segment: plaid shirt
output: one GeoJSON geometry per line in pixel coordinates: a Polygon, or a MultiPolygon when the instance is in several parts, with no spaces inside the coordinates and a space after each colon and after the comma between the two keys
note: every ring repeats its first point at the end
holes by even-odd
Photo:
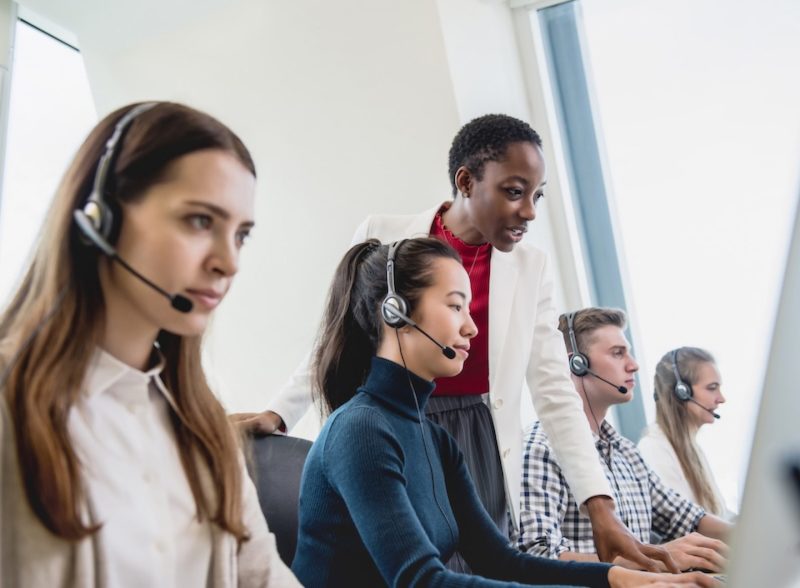
{"type": "MultiPolygon", "coordinates": [[[[526,435],[523,467],[521,520],[518,547],[524,552],[557,559],[562,552],[596,553],[590,519],[580,511],[551,449],[540,422],[536,422],[526,435]]],[[[681,537],[695,530],[705,513],[703,509],[687,500],[663,484],[660,479],[647,465],[635,445],[620,435],[604,420],[601,425],[601,436],[594,435],[600,461],[613,491],[617,516],[636,538],[645,543],[651,543],[651,530],[657,533],[666,541],[681,537]]]]}

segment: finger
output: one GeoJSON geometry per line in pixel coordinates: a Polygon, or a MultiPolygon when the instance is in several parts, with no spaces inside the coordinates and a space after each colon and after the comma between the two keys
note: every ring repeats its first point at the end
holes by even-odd
{"type": "Polygon", "coordinates": [[[717,552],[722,554],[727,557],[728,548],[727,544],[720,540],[705,536],[696,532],[684,537],[681,541],[686,540],[686,542],[692,545],[705,548],[712,549],[717,552]]]}
{"type": "Polygon", "coordinates": [[[718,572],[725,566],[726,560],[718,553],[712,549],[700,548],[695,548],[687,553],[703,563],[699,565],[693,562],[692,567],[704,569],[708,569],[712,571],[718,572]]]}
{"type": "Polygon", "coordinates": [[[675,561],[668,551],[663,548],[650,545],[639,545],[643,556],[641,560],[637,559],[634,560],[640,565],[645,565],[645,560],[647,564],[646,569],[650,571],[658,571],[658,566],[656,562],[662,562],[668,572],[678,574],[680,570],[675,561]]]}

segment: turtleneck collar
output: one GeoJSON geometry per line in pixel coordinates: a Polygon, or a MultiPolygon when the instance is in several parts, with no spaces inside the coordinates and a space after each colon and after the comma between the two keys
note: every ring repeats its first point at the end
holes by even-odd
{"type": "Polygon", "coordinates": [[[378,357],[373,357],[371,361],[371,368],[365,384],[359,388],[359,392],[363,392],[379,400],[393,410],[408,418],[418,421],[419,416],[409,382],[410,378],[419,406],[420,413],[424,414],[425,406],[435,387],[434,383],[424,379],[407,370],[402,366],[392,361],[378,357]]]}

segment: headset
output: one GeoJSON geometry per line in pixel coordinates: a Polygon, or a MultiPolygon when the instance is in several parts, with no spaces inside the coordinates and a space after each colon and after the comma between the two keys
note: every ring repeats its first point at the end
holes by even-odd
{"type": "Polygon", "coordinates": [[[578,377],[586,376],[589,372],[589,358],[578,350],[574,328],[574,320],[575,312],[568,312],[567,317],[568,334],[571,350],[571,355],[569,359],[569,367],[571,372],[578,377]]]}
{"type": "MultiPolygon", "coordinates": [[[[117,150],[125,133],[135,118],[156,106],[156,102],[148,102],[136,106],[123,115],[117,123],[111,137],[107,140],[104,151],[98,162],[97,168],[90,193],[83,208],[76,211],[75,215],[81,215],[86,217],[99,236],[106,242],[110,242],[115,233],[115,216],[111,207],[106,200],[109,190],[109,178],[118,154],[117,150]]],[[[97,244],[92,237],[82,231],[84,238],[90,244],[97,244]]],[[[83,228],[82,222],[78,227],[83,228]]],[[[104,252],[106,248],[100,247],[104,252]]]]}
{"type": "Polygon", "coordinates": [[[673,350],[671,354],[673,371],[676,379],[676,383],[674,387],[674,393],[677,398],[682,401],[689,401],[693,396],[693,392],[692,387],[684,382],[679,372],[678,365],[678,355],[680,348],[673,350]]]}
{"type": "Polygon", "coordinates": [[[384,322],[391,327],[399,328],[409,323],[405,319],[408,314],[409,305],[404,297],[396,292],[395,285],[394,275],[395,258],[398,250],[405,240],[401,240],[391,243],[388,250],[386,267],[387,281],[387,294],[384,299],[381,306],[381,312],[384,322]]]}
{"type": "Polygon", "coordinates": [[[104,254],[118,263],[137,278],[169,300],[173,308],[182,313],[189,313],[193,307],[193,302],[181,294],[171,294],[138,272],[119,256],[112,242],[118,231],[119,222],[115,217],[112,207],[106,200],[109,192],[109,178],[112,173],[118,150],[125,133],[133,121],[140,115],[156,106],[157,102],[148,102],[137,105],[124,114],[117,123],[111,136],[106,142],[104,151],[99,160],[92,185],[92,189],[83,207],[73,211],[73,218],[80,233],[81,240],[89,246],[95,246],[104,254]]]}
{"type": "Polygon", "coordinates": [[[386,324],[396,329],[407,325],[417,330],[437,346],[448,359],[455,359],[457,353],[450,347],[444,345],[435,339],[418,325],[408,315],[409,304],[404,297],[396,292],[395,287],[394,275],[395,257],[400,247],[405,241],[404,239],[392,243],[389,247],[387,258],[387,294],[381,305],[381,315],[386,324]]]}

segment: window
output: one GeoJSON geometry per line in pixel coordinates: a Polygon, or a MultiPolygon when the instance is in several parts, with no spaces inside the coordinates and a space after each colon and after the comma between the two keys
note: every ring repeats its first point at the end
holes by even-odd
{"type": "Polygon", "coordinates": [[[595,284],[593,302],[605,303],[599,293],[597,273],[608,273],[592,259],[592,251],[611,240],[619,257],[612,280],[625,285],[624,294],[637,335],[637,352],[641,365],[639,394],[652,421],[652,375],[657,361],[670,349],[687,344],[709,349],[717,358],[727,399],[720,421],[702,429],[699,437],[730,507],[738,504],[754,427],[796,203],[800,168],[800,85],[793,74],[800,45],[795,23],[800,22],[800,4],[792,0],[770,0],[764,3],[714,0],[582,0],[542,9],[531,15],[540,23],[553,88],[555,108],[577,208],[585,211],[584,192],[600,192],[606,200],[608,237],[591,238],[592,227],[582,226],[583,248],[595,284]],[[562,52],[553,57],[553,36],[562,35],[550,25],[559,11],[566,15],[579,42],[571,62],[562,52]],[[573,77],[577,64],[587,91],[565,95],[558,79],[559,71],[573,77]],[[579,164],[588,137],[595,152],[597,176],[589,176],[579,164]],[[587,120],[576,126],[575,111],[588,117],[590,135],[586,134],[587,120]],[[581,132],[572,137],[570,127],[581,132]]]}
{"type": "Polygon", "coordinates": [[[20,19],[16,25],[5,160],[0,197],[0,302],[4,304],[20,278],[59,181],[76,150],[97,119],[82,58],[77,50],[20,19]]]}

